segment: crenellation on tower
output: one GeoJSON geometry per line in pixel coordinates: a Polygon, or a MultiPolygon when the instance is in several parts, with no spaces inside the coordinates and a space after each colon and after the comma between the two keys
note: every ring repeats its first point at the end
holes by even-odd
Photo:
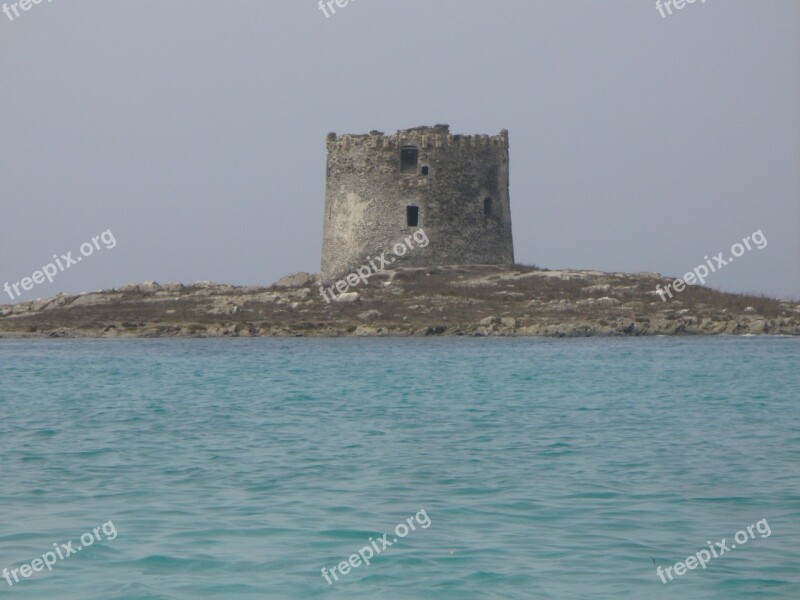
{"type": "MultiPolygon", "coordinates": [[[[340,136],[333,132],[329,133],[327,139],[327,146],[330,151],[339,148],[347,149],[361,145],[377,148],[396,148],[411,144],[417,145],[423,148],[441,147],[462,148],[477,148],[493,146],[508,147],[508,130],[502,130],[499,135],[492,136],[485,134],[470,135],[452,134],[446,129],[436,128],[415,128],[407,130],[402,130],[392,135],[387,135],[379,131],[373,131],[368,134],[344,134],[340,136]]],[[[436,126],[446,128],[449,126],[436,126]]]]}

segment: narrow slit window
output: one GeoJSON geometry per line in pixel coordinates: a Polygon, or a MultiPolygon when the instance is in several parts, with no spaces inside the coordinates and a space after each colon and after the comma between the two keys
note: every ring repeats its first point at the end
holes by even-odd
{"type": "Polygon", "coordinates": [[[419,153],[417,147],[405,147],[401,149],[401,173],[417,173],[418,157],[419,153]]]}
{"type": "Polygon", "coordinates": [[[421,168],[421,174],[424,176],[428,176],[429,174],[429,166],[426,165],[421,168]]]}
{"type": "Polygon", "coordinates": [[[488,197],[484,199],[484,213],[485,217],[490,217],[492,216],[493,208],[493,202],[492,198],[488,197]]]}
{"type": "Polygon", "coordinates": [[[407,206],[406,214],[407,218],[407,226],[414,227],[418,226],[419,214],[419,208],[416,206],[407,206]]]}

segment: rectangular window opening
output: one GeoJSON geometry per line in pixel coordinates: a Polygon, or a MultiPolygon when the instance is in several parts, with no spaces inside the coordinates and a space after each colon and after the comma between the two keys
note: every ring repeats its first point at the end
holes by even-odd
{"type": "Polygon", "coordinates": [[[418,157],[419,153],[417,147],[408,146],[401,149],[401,173],[417,173],[418,157]]]}
{"type": "Polygon", "coordinates": [[[418,226],[419,216],[419,208],[416,206],[407,206],[406,214],[407,218],[407,226],[412,227],[418,226]]]}
{"type": "Polygon", "coordinates": [[[492,198],[488,197],[484,199],[484,213],[485,217],[491,217],[492,215],[492,205],[493,203],[492,198]]]}

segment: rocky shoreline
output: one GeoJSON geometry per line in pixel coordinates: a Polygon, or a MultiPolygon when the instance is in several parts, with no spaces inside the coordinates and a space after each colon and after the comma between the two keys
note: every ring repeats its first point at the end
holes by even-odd
{"type": "Polygon", "coordinates": [[[204,282],[187,285],[149,282],[80,295],[63,295],[0,307],[0,337],[144,337],[367,336],[418,336],[441,335],[484,336],[545,336],[554,337],[754,334],[800,335],[800,303],[762,297],[730,294],[695,286],[664,302],[655,291],[657,283],[663,287],[672,280],[653,273],[606,273],[582,270],[547,270],[534,267],[456,266],[435,268],[407,268],[381,272],[330,303],[321,297],[317,275],[301,273],[284,278],[270,287],[242,287],[204,282]]]}

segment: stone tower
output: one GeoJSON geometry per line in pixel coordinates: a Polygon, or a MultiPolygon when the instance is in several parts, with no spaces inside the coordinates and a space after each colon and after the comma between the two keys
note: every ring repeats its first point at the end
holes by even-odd
{"type": "Polygon", "coordinates": [[[322,280],[329,282],[365,264],[368,256],[377,256],[422,227],[430,242],[426,247],[416,247],[399,260],[396,266],[425,266],[514,263],[509,193],[508,131],[502,130],[498,136],[450,134],[447,124],[402,130],[389,137],[378,131],[363,135],[327,135],[327,179],[322,258],[322,280]]]}

